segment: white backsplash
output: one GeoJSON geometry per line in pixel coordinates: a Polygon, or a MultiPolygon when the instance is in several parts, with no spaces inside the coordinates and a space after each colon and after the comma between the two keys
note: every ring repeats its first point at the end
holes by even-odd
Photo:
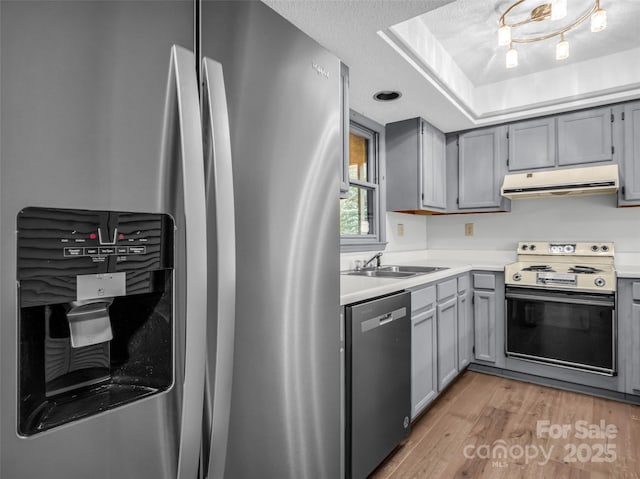
{"type": "MultiPolygon", "coordinates": [[[[615,195],[526,199],[512,201],[511,213],[468,214],[427,216],[395,213],[387,213],[387,247],[384,251],[383,263],[405,263],[419,257],[426,259],[463,259],[467,256],[476,258],[479,250],[500,258],[515,254],[518,241],[539,240],[614,241],[618,259],[634,263],[640,263],[640,207],[617,208],[615,195]],[[473,223],[474,236],[465,236],[466,223],[473,223]],[[403,225],[404,235],[398,235],[398,223],[403,225]]],[[[354,259],[370,259],[376,252],[341,254],[341,269],[352,269],[354,259]]]]}
{"type": "Polygon", "coordinates": [[[614,241],[616,252],[625,253],[640,252],[640,207],[626,208],[617,208],[615,195],[576,197],[527,199],[511,201],[511,213],[430,216],[427,220],[427,242],[429,250],[516,250],[518,241],[542,240],[553,241],[573,240],[578,241],[614,241]],[[465,223],[474,223],[474,236],[465,236],[465,223]]]}

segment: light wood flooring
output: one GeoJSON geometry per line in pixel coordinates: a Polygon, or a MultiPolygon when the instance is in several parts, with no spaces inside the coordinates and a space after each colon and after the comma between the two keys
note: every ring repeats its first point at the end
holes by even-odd
{"type": "Polygon", "coordinates": [[[632,405],[473,372],[465,371],[414,425],[410,437],[369,477],[373,479],[449,479],[453,478],[494,479],[538,478],[561,479],[640,479],[640,406],[632,405]],[[564,438],[561,431],[562,426],[566,430],[564,438]],[[544,429],[544,425],[550,426],[552,430],[544,429]],[[605,430],[600,429],[604,420],[605,430]]]}

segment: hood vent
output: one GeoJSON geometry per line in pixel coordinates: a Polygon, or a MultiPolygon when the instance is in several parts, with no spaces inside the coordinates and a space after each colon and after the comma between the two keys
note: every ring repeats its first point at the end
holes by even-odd
{"type": "Polygon", "coordinates": [[[501,191],[502,196],[512,199],[572,195],[572,196],[581,195],[614,194],[618,189],[618,165],[606,165],[581,168],[562,169],[505,175],[501,191]]]}

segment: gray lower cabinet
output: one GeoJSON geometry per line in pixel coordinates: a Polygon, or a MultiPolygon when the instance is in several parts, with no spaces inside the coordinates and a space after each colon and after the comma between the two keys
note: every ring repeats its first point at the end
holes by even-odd
{"type": "Polygon", "coordinates": [[[470,302],[471,294],[470,275],[468,273],[412,289],[411,293],[412,311],[412,369],[411,373],[412,381],[412,419],[416,418],[425,408],[472,360],[473,339],[473,320],[470,302]]]}
{"type": "Polygon", "coordinates": [[[457,140],[458,156],[458,188],[456,205],[459,212],[485,211],[506,211],[509,207],[508,201],[499,194],[506,168],[506,160],[507,144],[506,125],[498,127],[484,128],[467,132],[459,135],[457,140]]]}
{"type": "Polygon", "coordinates": [[[411,415],[413,419],[437,396],[437,340],[436,317],[436,289],[435,284],[414,290],[411,294],[412,314],[411,318],[412,328],[411,345],[412,349],[411,374],[411,415]]]}
{"type": "Polygon", "coordinates": [[[495,363],[497,358],[496,353],[497,349],[496,334],[496,295],[495,291],[486,291],[483,290],[474,292],[474,299],[475,339],[475,355],[476,359],[488,362],[495,363]]]}
{"type": "Polygon", "coordinates": [[[618,284],[618,326],[619,330],[618,339],[620,364],[619,365],[620,373],[625,376],[624,389],[629,394],[640,395],[640,278],[636,279],[619,279],[618,284]]]}
{"type": "Polygon", "coordinates": [[[469,283],[470,274],[466,274],[458,277],[458,370],[461,371],[468,366],[473,359],[474,337],[474,328],[472,302],[472,294],[469,283]]]}
{"type": "Polygon", "coordinates": [[[474,290],[473,295],[475,353],[475,362],[502,367],[505,363],[504,340],[504,282],[503,273],[485,272],[472,272],[474,290]]]}
{"type": "Polygon", "coordinates": [[[438,382],[438,391],[442,391],[458,374],[458,313],[457,278],[453,278],[437,284],[437,360],[438,382]]]}

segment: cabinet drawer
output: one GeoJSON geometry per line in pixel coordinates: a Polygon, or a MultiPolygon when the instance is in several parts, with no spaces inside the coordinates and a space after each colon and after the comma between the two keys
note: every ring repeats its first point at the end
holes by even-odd
{"type": "Polygon", "coordinates": [[[458,290],[457,278],[453,278],[453,279],[441,282],[442,283],[437,284],[437,301],[440,302],[444,300],[448,299],[456,295],[458,290]]]}
{"type": "Polygon", "coordinates": [[[634,282],[632,292],[633,290],[633,300],[636,301],[640,301],[640,282],[634,282]]]}
{"type": "Polygon", "coordinates": [[[435,308],[436,294],[436,290],[435,286],[430,286],[412,291],[411,296],[411,307],[412,311],[416,311],[424,309],[431,309],[435,308]]]}
{"type": "Polygon", "coordinates": [[[486,289],[495,290],[495,275],[491,274],[483,273],[473,273],[473,283],[474,289],[486,289]]]}
{"type": "Polygon", "coordinates": [[[469,275],[465,275],[457,278],[457,289],[458,293],[463,293],[469,289],[469,275]]]}

